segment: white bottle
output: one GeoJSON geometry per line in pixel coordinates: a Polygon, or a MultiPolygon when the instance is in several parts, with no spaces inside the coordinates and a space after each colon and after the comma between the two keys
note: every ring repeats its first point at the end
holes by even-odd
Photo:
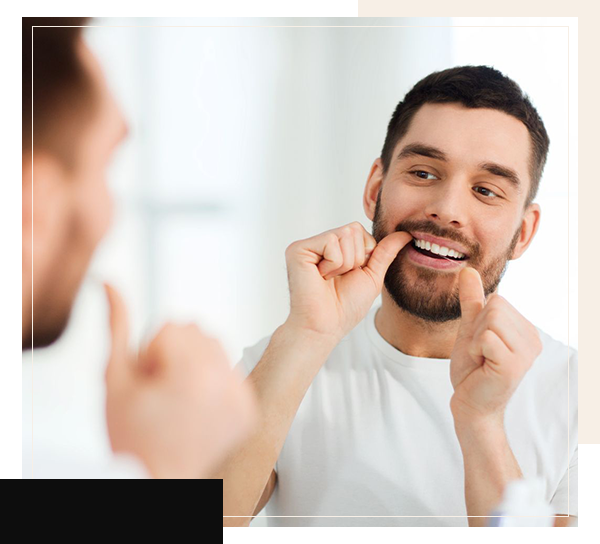
{"type": "Polygon", "coordinates": [[[516,480],[508,483],[505,489],[502,501],[496,509],[492,512],[489,525],[500,527],[552,527],[554,523],[554,514],[553,510],[544,497],[544,481],[539,478],[516,480]]]}

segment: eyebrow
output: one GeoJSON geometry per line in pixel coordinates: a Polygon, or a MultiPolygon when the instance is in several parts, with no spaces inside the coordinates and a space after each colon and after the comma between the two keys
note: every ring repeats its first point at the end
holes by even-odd
{"type": "Polygon", "coordinates": [[[519,189],[521,185],[520,180],[516,172],[512,169],[495,163],[489,162],[479,163],[478,167],[482,170],[486,170],[491,174],[495,176],[502,177],[506,179],[516,188],[514,189],[519,189]]]}
{"type": "MultiPolygon", "coordinates": [[[[397,157],[398,160],[414,156],[422,156],[446,162],[448,162],[448,156],[441,150],[435,147],[426,144],[418,143],[413,143],[405,146],[400,152],[397,157]]],[[[506,179],[515,189],[520,189],[521,183],[518,175],[513,169],[493,162],[485,161],[477,165],[480,170],[484,170],[495,176],[502,177],[506,179]]]]}
{"type": "Polygon", "coordinates": [[[416,156],[423,156],[443,161],[448,161],[447,157],[445,153],[437,148],[425,144],[417,143],[413,143],[405,146],[398,155],[396,159],[400,160],[407,157],[416,156]]]}

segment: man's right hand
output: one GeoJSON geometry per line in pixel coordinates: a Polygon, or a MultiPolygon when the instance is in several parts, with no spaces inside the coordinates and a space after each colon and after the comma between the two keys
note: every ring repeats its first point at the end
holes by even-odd
{"type": "Polygon", "coordinates": [[[405,232],[393,232],[377,243],[360,223],[356,222],[292,244],[286,249],[286,258],[290,291],[290,314],[286,324],[290,327],[317,333],[338,342],[364,318],[376,297],[380,294],[387,269],[400,251],[413,237],[405,232]]]}
{"type": "Polygon", "coordinates": [[[255,401],[249,386],[231,371],[225,354],[218,342],[203,335],[195,325],[179,326],[167,324],[137,357],[129,350],[127,314],[124,302],[115,290],[107,285],[106,290],[110,308],[110,325],[112,337],[112,348],[106,372],[107,398],[106,405],[108,430],[113,451],[133,454],[143,461],[151,475],[156,478],[206,478],[248,434],[255,419],[255,401]]]}

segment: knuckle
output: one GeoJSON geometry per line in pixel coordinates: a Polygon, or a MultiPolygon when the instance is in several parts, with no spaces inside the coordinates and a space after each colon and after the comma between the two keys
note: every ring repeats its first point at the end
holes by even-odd
{"type": "Polygon", "coordinates": [[[481,342],[487,345],[493,344],[495,340],[495,334],[489,329],[485,329],[481,335],[481,342]]]}
{"type": "Polygon", "coordinates": [[[332,232],[331,232],[327,234],[326,239],[326,243],[330,245],[339,245],[339,240],[338,235],[332,232]]]}
{"type": "Polygon", "coordinates": [[[155,338],[158,339],[163,339],[170,336],[176,331],[177,327],[173,322],[167,322],[162,325],[162,326],[157,334],[155,338]]]}

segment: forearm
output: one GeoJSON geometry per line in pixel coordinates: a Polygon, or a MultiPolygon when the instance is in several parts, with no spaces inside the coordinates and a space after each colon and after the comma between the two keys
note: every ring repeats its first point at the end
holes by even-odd
{"type": "Polygon", "coordinates": [[[517,461],[510,447],[504,430],[502,418],[491,421],[473,421],[465,422],[455,419],[455,427],[463,455],[465,482],[465,500],[469,522],[469,526],[484,526],[488,524],[488,517],[492,511],[501,501],[506,484],[511,481],[521,478],[522,474],[517,461]]]}
{"type": "Polygon", "coordinates": [[[218,477],[223,479],[223,516],[249,516],[245,518],[224,518],[224,525],[247,525],[266,486],[298,408],[309,386],[336,343],[333,339],[326,339],[321,336],[304,331],[300,332],[285,325],[276,330],[262,358],[248,378],[255,391],[259,409],[259,419],[257,430],[241,449],[229,458],[218,477]]]}

